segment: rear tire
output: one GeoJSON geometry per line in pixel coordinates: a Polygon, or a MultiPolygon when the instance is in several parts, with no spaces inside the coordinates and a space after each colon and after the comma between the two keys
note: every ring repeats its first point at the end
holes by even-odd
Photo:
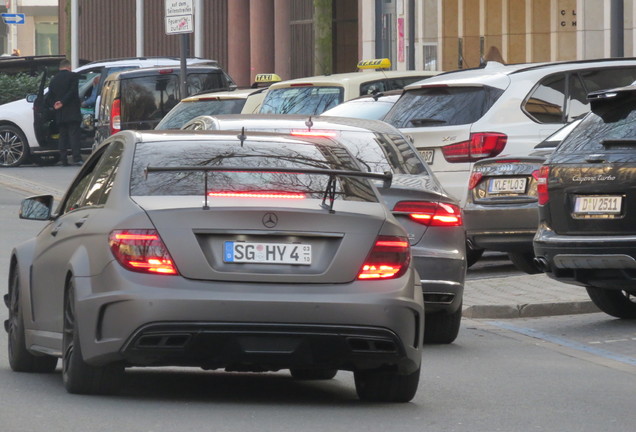
{"type": "Polygon", "coordinates": [[[425,314],[424,343],[427,344],[450,344],[457,338],[461,324],[462,312],[462,304],[454,313],[447,313],[443,311],[425,314]]]}
{"type": "Polygon", "coordinates": [[[363,371],[355,371],[354,376],[356,391],[360,399],[364,401],[379,402],[408,402],[414,398],[418,388],[420,371],[419,367],[415,372],[405,375],[401,375],[395,372],[377,370],[363,371]]]}
{"type": "Polygon", "coordinates": [[[480,259],[483,254],[485,250],[481,249],[473,248],[466,244],[466,255],[467,267],[471,267],[473,265],[480,259]]]}
{"type": "Polygon", "coordinates": [[[63,368],[62,373],[64,385],[67,391],[74,394],[112,394],[117,392],[120,388],[124,373],[123,363],[115,363],[103,366],[93,366],[85,363],[82,354],[77,322],[75,318],[74,295],[74,288],[73,281],[69,280],[64,302],[63,333],[63,368]]]}
{"type": "Polygon", "coordinates": [[[589,296],[594,304],[602,311],[612,316],[623,319],[636,319],[636,294],[631,294],[625,291],[600,288],[589,286],[586,289],[589,296]]]}
{"type": "Polygon", "coordinates": [[[337,373],[337,369],[301,369],[293,368],[289,370],[291,374],[294,379],[303,380],[329,380],[334,378],[337,373]]]}
{"type": "Polygon", "coordinates": [[[29,159],[29,147],[26,138],[20,129],[11,125],[6,124],[0,126],[0,166],[5,167],[17,167],[29,159]]]}
{"type": "Polygon", "coordinates": [[[24,322],[22,309],[20,304],[19,291],[19,278],[17,268],[13,267],[11,271],[9,283],[9,292],[6,298],[7,307],[9,308],[9,317],[7,321],[8,343],[8,356],[11,369],[16,372],[47,373],[51,373],[55,371],[58,361],[57,357],[46,355],[35,355],[28,351],[26,347],[24,322]]]}
{"type": "Polygon", "coordinates": [[[533,262],[534,258],[534,252],[508,252],[508,256],[509,258],[517,269],[524,272],[528,274],[537,274],[541,272],[533,262]]]}

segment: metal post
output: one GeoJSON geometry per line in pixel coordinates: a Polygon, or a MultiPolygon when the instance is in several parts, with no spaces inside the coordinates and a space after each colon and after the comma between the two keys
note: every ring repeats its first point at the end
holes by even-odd
{"type": "Polygon", "coordinates": [[[136,56],[141,58],[144,54],[144,0],[136,0],[136,56]]]}
{"type": "Polygon", "coordinates": [[[180,87],[181,99],[182,99],[188,96],[187,85],[187,66],[186,59],[189,47],[189,33],[181,34],[181,45],[180,68],[180,87]]]}
{"type": "Polygon", "coordinates": [[[416,24],[415,15],[415,0],[409,0],[408,7],[408,11],[409,15],[408,20],[409,34],[408,63],[408,70],[415,70],[415,22],[416,24]]]}
{"type": "Polygon", "coordinates": [[[611,57],[624,57],[624,4],[623,0],[611,0],[610,17],[610,53],[611,57]]]}

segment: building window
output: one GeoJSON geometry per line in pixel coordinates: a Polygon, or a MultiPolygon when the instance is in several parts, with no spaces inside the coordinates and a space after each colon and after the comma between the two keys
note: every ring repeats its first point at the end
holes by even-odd
{"type": "Polygon", "coordinates": [[[437,43],[431,43],[429,44],[423,44],[423,62],[424,70],[430,71],[434,71],[438,70],[437,65],[437,43]]]}
{"type": "Polygon", "coordinates": [[[35,55],[47,55],[58,54],[59,50],[58,43],[58,24],[49,22],[36,23],[35,28],[36,38],[35,55]]]}

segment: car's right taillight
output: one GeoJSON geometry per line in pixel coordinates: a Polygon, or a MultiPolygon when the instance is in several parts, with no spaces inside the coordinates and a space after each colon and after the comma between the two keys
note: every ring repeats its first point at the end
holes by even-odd
{"type": "Polygon", "coordinates": [[[121,129],[121,108],[120,99],[115,99],[111,107],[110,118],[110,131],[111,135],[120,131],[121,129]]]}
{"type": "Polygon", "coordinates": [[[501,133],[491,132],[471,133],[469,140],[441,147],[444,158],[450,163],[473,162],[490,157],[493,157],[501,153],[505,147],[507,142],[507,135],[501,133]]]}
{"type": "Polygon", "coordinates": [[[407,270],[409,266],[411,257],[408,239],[404,237],[394,236],[378,236],[372,249],[359,272],[357,279],[365,279],[383,280],[397,278],[403,275],[407,270]]]}
{"type": "Polygon", "coordinates": [[[121,265],[125,268],[132,271],[145,273],[171,275],[177,275],[178,271],[165,245],[156,230],[152,229],[134,229],[132,230],[115,230],[110,233],[109,238],[109,242],[110,248],[114,256],[121,265]]]}
{"type": "Polygon", "coordinates": [[[550,172],[549,166],[545,165],[538,170],[535,170],[532,174],[535,179],[537,184],[538,205],[546,205],[549,201],[548,184],[549,170],[550,172]]]}
{"type": "Polygon", "coordinates": [[[393,214],[403,214],[408,216],[411,220],[427,226],[444,226],[448,227],[455,226],[463,226],[463,220],[461,210],[457,205],[439,202],[415,201],[401,201],[396,204],[393,209],[393,214]]]}

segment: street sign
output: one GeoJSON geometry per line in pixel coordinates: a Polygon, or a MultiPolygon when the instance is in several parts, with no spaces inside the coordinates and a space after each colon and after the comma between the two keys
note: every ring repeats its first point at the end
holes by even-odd
{"type": "Polygon", "coordinates": [[[194,15],[193,0],[165,0],[165,22],[166,34],[192,33],[194,31],[193,18],[194,15]]]}
{"type": "Polygon", "coordinates": [[[1,16],[5,24],[24,24],[25,22],[25,14],[23,13],[2,13],[1,16]]]}

